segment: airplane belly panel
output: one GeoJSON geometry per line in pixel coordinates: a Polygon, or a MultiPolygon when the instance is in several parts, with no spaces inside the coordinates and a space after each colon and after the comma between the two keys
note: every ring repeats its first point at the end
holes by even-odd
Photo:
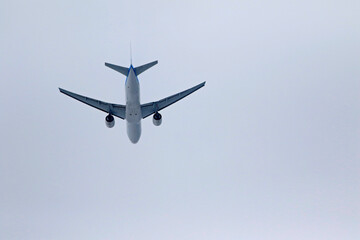
{"type": "Polygon", "coordinates": [[[131,68],[126,84],[126,111],[127,133],[129,138],[132,143],[136,143],[139,141],[141,134],[141,121],[142,117],[141,113],[140,96],[140,92],[139,83],[137,78],[132,69],[131,68]]]}
{"type": "Polygon", "coordinates": [[[127,134],[131,142],[135,144],[136,143],[139,141],[141,134],[141,123],[140,121],[138,122],[127,122],[127,134]]]}

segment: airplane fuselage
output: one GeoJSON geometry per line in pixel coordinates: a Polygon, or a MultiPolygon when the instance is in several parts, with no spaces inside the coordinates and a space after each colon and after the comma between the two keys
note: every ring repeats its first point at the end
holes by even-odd
{"type": "Polygon", "coordinates": [[[127,134],[129,138],[132,143],[136,143],[139,141],[141,134],[141,119],[142,119],[140,99],[140,87],[138,79],[134,71],[134,69],[131,64],[129,71],[125,84],[126,106],[126,114],[127,130],[127,134]]]}

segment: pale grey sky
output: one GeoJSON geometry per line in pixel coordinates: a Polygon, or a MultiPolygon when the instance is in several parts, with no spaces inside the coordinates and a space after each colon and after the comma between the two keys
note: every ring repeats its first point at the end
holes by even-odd
{"type": "Polygon", "coordinates": [[[0,239],[12,240],[117,239],[187,239],[271,240],[294,239],[343,239],[360,240],[360,60],[360,5],[358,1],[102,1],[8,1],[0,0],[0,101],[2,112],[0,120],[0,239]],[[115,129],[107,129],[104,122],[105,114],[60,94],[58,87],[110,102],[124,103],[124,76],[104,67],[105,61],[124,66],[129,65],[129,42],[133,45],[133,62],[135,66],[159,59],[159,64],[140,76],[142,102],[157,100],[205,81],[208,85],[189,97],[162,111],[163,123],[161,127],[153,126],[150,118],[144,120],[142,137],[137,145],[131,144],[126,135],[125,122],[116,118],[115,129]]]}

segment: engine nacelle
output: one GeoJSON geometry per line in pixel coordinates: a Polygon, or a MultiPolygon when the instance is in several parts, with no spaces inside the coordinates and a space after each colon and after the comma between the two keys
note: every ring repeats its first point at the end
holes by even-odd
{"type": "Polygon", "coordinates": [[[105,119],[105,123],[108,128],[110,128],[114,127],[115,123],[115,121],[114,117],[110,114],[108,115],[107,115],[105,119]]]}
{"type": "Polygon", "coordinates": [[[160,126],[162,122],[162,117],[160,113],[156,112],[153,116],[153,124],[156,126],[160,126]]]}

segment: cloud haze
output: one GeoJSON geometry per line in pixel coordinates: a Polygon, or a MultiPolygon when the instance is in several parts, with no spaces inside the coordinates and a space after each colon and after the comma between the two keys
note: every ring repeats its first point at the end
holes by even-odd
{"type": "Polygon", "coordinates": [[[0,99],[2,114],[0,121],[0,239],[14,240],[21,239],[233,239],[360,239],[360,150],[360,84],[359,49],[360,35],[360,5],[354,1],[147,1],[39,1],[1,1],[0,6],[0,99]],[[117,118],[115,128],[107,129],[104,122],[105,114],[60,94],[57,88],[61,87],[80,94],[110,102],[124,103],[124,76],[105,67],[105,61],[124,66],[129,65],[129,42],[133,45],[133,62],[135,66],[159,59],[159,64],[140,76],[142,103],[157,100],[205,81],[207,85],[189,97],[162,111],[163,123],[161,127],[153,126],[150,117],[142,122],[143,131],[139,144],[132,145],[126,135],[125,122],[117,118]]]}

